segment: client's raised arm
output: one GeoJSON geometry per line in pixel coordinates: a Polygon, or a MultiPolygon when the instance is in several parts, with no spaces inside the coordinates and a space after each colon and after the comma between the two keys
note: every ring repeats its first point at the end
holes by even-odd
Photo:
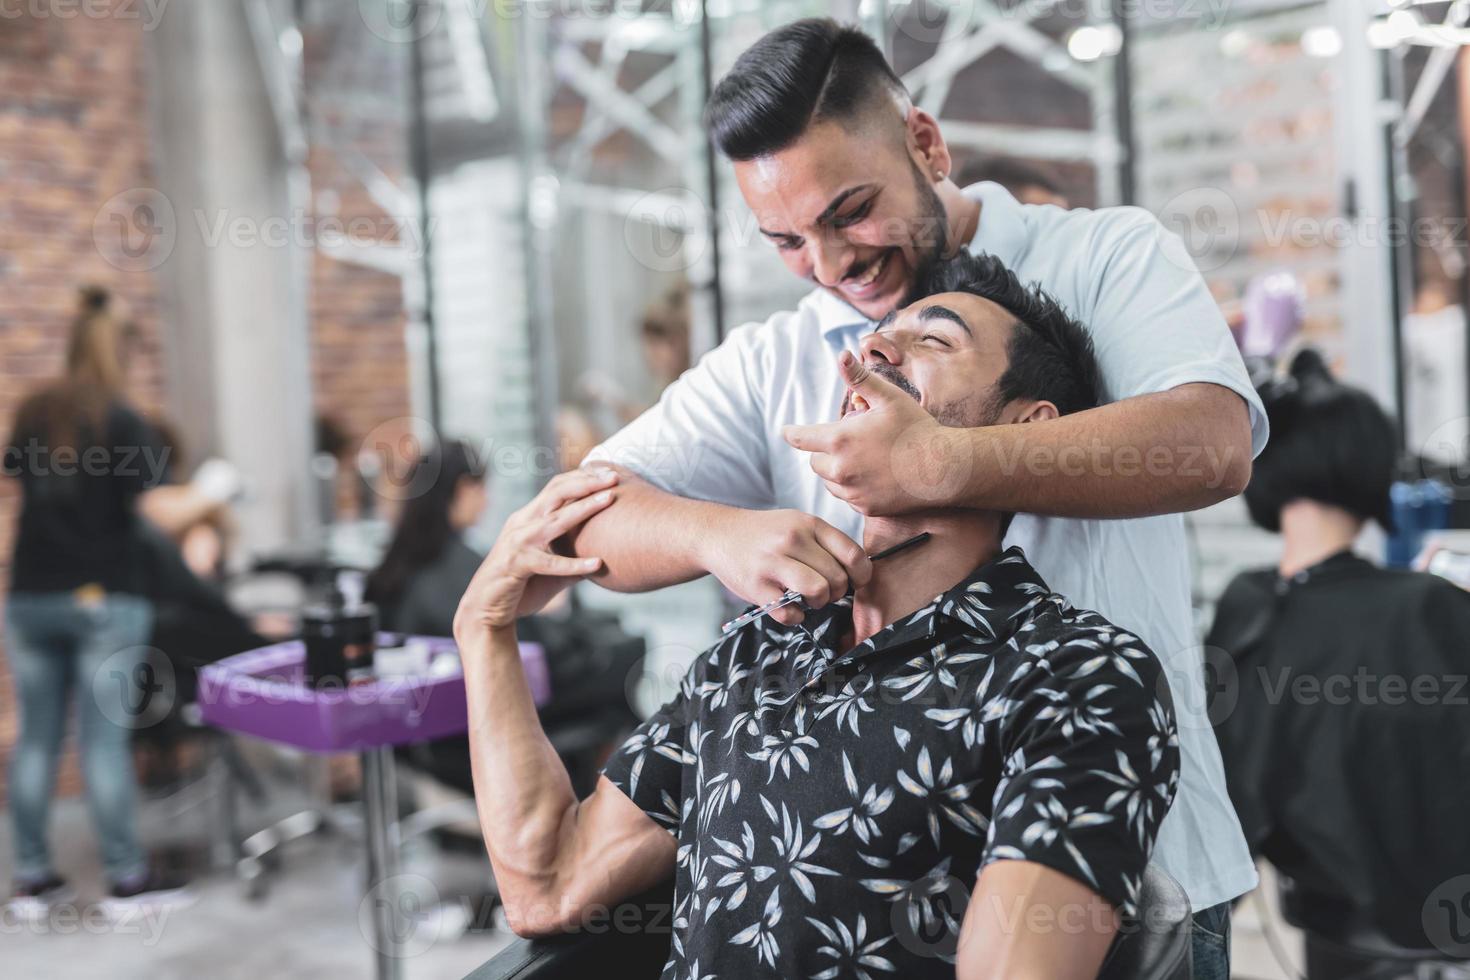
{"type": "Polygon", "coordinates": [[[675,840],[603,777],[587,800],[576,799],[566,770],[542,729],[520,661],[515,620],[540,609],[561,590],[601,568],[600,559],[563,557],[552,552],[551,543],[607,506],[615,496],[616,472],[588,470],[559,475],[530,503],[511,517],[460,602],[454,629],[464,663],[473,777],[480,823],[509,923],[518,936],[539,936],[575,928],[585,917],[653,885],[673,872],[675,840]]]}

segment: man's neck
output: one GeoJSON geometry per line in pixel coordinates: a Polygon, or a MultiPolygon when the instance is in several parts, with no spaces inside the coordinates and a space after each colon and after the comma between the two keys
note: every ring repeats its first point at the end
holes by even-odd
{"type": "Polygon", "coordinates": [[[932,535],[928,541],[873,564],[873,576],[867,585],[855,592],[853,608],[853,633],[849,649],[901,618],[925,606],[937,596],[960,582],[979,566],[999,554],[1001,539],[998,513],[956,509],[945,509],[893,518],[867,518],[864,529],[864,547],[869,555],[926,531],[932,535]]]}
{"type": "Polygon", "coordinates": [[[957,184],[947,179],[935,188],[946,213],[946,219],[950,237],[946,244],[945,257],[952,257],[969,246],[978,232],[981,210],[981,202],[965,195],[957,184]]]}
{"type": "Polygon", "coordinates": [[[1335,554],[1352,548],[1362,528],[1363,520],[1340,508],[1307,500],[1296,500],[1284,505],[1279,516],[1284,545],[1277,572],[1284,578],[1288,578],[1317,564],[1335,554]]]}

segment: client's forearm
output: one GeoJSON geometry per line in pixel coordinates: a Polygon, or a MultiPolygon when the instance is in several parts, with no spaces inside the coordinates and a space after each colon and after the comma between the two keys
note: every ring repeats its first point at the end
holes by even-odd
{"type": "Polygon", "coordinates": [[[620,475],[614,503],[567,538],[576,557],[595,556],[603,560],[603,568],[591,578],[602,587],[621,592],[644,592],[696,579],[708,571],[705,551],[716,525],[734,508],[708,502],[688,499],[662,491],[622,467],[613,467],[620,475]]]}
{"type": "Polygon", "coordinates": [[[521,663],[514,630],[493,632],[480,630],[473,638],[461,638],[461,653],[464,663],[473,782],[480,823],[501,896],[513,924],[528,923],[533,930],[539,920],[557,919],[558,878],[568,821],[574,821],[578,802],[565,768],[543,731],[521,663]]]}

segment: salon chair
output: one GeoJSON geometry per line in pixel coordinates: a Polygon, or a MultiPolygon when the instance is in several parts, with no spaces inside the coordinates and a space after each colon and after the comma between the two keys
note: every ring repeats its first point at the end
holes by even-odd
{"type": "MultiPolygon", "coordinates": [[[[471,974],[465,980],[575,980],[607,974],[611,964],[616,964],[617,975],[632,980],[657,977],[667,959],[670,937],[668,910],[673,902],[668,884],[618,906],[596,930],[537,940],[518,939],[471,974]],[[632,912],[624,921],[637,926],[616,928],[620,909],[632,912]]],[[[1190,929],[1192,921],[1189,901],[1181,886],[1159,868],[1147,867],[1140,892],[1138,917],[1120,930],[1099,974],[1098,980],[1192,980],[1190,929]]]]}
{"type": "Polygon", "coordinates": [[[1307,975],[1316,978],[1350,977],[1356,980],[1396,980],[1407,977],[1423,980],[1454,980],[1470,976],[1470,960],[1453,960],[1440,950],[1404,946],[1371,924],[1353,920],[1352,911],[1339,903],[1311,893],[1277,869],[1278,893],[1283,919],[1305,932],[1307,975]]]}

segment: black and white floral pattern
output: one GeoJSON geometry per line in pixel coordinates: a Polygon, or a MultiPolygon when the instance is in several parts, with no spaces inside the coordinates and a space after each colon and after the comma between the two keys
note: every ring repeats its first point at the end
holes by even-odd
{"type": "Polygon", "coordinates": [[[956,931],[963,912],[945,899],[958,886],[967,894],[984,864],[1005,858],[1037,862],[1070,875],[1130,915],[1161,820],[1173,799],[1179,775],[1178,737],[1171,705],[1156,657],[1133,635],[1051,593],[1017,547],[1012,548],[930,603],[847,652],[838,648],[851,623],[851,598],[812,613],[796,628],[761,619],[725,639],[695,661],[676,696],[632,735],[607,765],[606,776],[678,840],[673,945],[664,977],[952,977],[953,946],[934,939],[956,931]]]}

